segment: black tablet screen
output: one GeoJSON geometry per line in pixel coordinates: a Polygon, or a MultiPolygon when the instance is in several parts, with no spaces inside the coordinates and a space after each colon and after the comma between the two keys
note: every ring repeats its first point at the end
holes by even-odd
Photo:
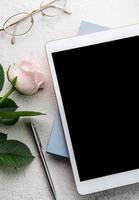
{"type": "Polygon", "coordinates": [[[127,171],[139,168],[139,138],[138,140],[139,131],[139,74],[138,70],[139,66],[139,37],[131,37],[131,38],[98,44],[80,48],[53,53],[53,58],[61,93],[71,138],[76,160],[80,178],[81,181],[127,171]]]}

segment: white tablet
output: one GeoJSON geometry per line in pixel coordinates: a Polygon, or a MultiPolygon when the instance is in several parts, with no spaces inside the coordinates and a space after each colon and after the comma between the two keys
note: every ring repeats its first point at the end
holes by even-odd
{"type": "Polygon", "coordinates": [[[46,45],[46,49],[57,99],[70,157],[73,172],[78,192],[83,195],[100,191],[125,185],[139,182],[139,152],[138,148],[139,140],[138,141],[139,127],[139,75],[138,71],[139,65],[139,25],[124,28],[109,30],[102,32],[51,42],[46,45]]]}

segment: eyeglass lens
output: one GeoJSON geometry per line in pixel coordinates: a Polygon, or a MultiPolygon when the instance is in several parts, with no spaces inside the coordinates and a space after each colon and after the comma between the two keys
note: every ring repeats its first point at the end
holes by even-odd
{"type": "Polygon", "coordinates": [[[32,26],[33,20],[32,16],[29,15],[29,13],[21,13],[17,14],[13,16],[10,18],[5,22],[3,27],[6,33],[10,35],[13,35],[18,36],[23,35],[28,32],[31,28],[32,26]],[[15,22],[16,24],[16,31],[15,28],[15,22]]]}

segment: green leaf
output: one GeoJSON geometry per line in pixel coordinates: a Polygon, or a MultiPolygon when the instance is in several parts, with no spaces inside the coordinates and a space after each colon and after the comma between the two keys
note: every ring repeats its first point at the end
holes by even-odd
{"type": "Polygon", "coordinates": [[[7,78],[10,83],[9,73],[11,66],[9,66],[6,72],[7,78]]]}
{"type": "Polygon", "coordinates": [[[0,131],[0,142],[7,140],[7,134],[1,133],[0,131]]]}
{"type": "Polygon", "coordinates": [[[0,118],[0,123],[1,123],[8,126],[13,125],[19,120],[19,116],[18,118],[0,118]]]}
{"type": "MultiPolygon", "coordinates": [[[[16,103],[12,100],[8,98],[6,99],[5,100],[5,101],[0,104],[0,112],[5,111],[16,111],[16,110],[18,107],[16,103]]],[[[2,99],[1,96],[0,99],[2,99]]]]}
{"type": "Polygon", "coordinates": [[[2,65],[0,63],[0,92],[2,90],[4,83],[5,78],[4,77],[4,71],[2,65]]]}
{"type": "Polygon", "coordinates": [[[10,118],[19,117],[30,116],[45,115],[45,114],[39,112],[29,111],[18,111],[14,112],[0,112],[0,118],[10,118]]]}
{"type": "Polygon", "coordinates": [[[11,83],[13,86],[14,88],[16,86],[17,78],[16,76],[11,82],[11,83]]]}
{"type": "Polygon", "coordinates": [[[0,112],[0,122],[6,125],[12,125],[16,123],[19,119],[21,117],[25,117],[29,116],[28,117],[32,116],[45,115],[45,114],[39,112],[27,111],[19,111],[15,112],[0,112]]]}
{"type": "Polygon", "coordinates": [[[4,141],[0,143],[0,166],[5,167],[17,167],[15,168],[23,167],[30,163],[34,158],[34,157],[28,147],[24,144],[18,141],[14,140],[7,140],[9,141],[4,141]]]}

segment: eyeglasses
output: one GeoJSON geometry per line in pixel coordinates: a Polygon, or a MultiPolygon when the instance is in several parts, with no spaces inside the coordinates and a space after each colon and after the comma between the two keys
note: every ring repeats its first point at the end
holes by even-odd
{"type": "Polygon", "coordinates": [[[11,44],[15,44],[15,40],[16,36],[21,36],[26,34],[30,31],[34,24],[33,14],[34,15],[38,13],[41,13],[42,16],[53,17],[55,17],[61,14],[62,13],[70,14],[70,13],[66,8],[66,0],[54,0],[50,1],[46,0],[43,0],[39,8],[29,13],[30,12],[22,12],[14,15],[7,19],[0,30],[0,31],[4,31],[7,34],[12,36],[11,43],[11,44]]]}

